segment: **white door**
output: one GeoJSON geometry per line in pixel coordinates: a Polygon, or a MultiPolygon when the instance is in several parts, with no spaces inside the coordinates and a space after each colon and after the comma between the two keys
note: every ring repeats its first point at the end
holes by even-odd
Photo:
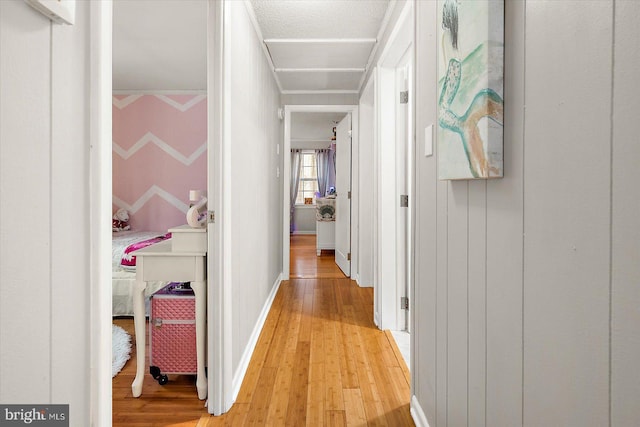
{"type": "Polygon", "coordinates": [[[351,227],[351,202],[350,198],[351,188],[351,114],[347,114],[336,127],[336,190],[337,196],[336,200],[335,249],[335,262],[347,277],[350,277],[351,227]]]}

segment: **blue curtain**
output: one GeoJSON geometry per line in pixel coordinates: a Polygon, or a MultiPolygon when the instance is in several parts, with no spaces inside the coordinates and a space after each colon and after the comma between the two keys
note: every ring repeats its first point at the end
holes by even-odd
{"type": "Polygon", "coordinates": [[[321,149],[316,151],[317,178],[318,186],[318,190],[321,197],[325,196],[328,189],[329,181],[330,152],[328,149],[321,149]]]}

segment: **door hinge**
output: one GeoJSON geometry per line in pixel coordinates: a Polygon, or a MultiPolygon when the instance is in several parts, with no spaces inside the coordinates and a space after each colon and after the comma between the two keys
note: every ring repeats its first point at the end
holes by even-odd
{"type": "Polygon", "coordinates": [[[409,308],[409,298],[407,297],[401,297],[401,309],[406,310],[410,309],[409,308]]]}
{"type": "Polygon", "coordinates": [[[347,199],[351,199],[351,191],[348,191],[347,195],[347,199]]]}
{"type": "Polygon", "coordinates": [[[400,195],[400,207],[408,207],[409,203],[409,196],[407,195],[400,195]]]}
{"type": "Polygon", "coordinates": [[[208,211],[208,216],[207,214],[208,219],[207,223],[215,223],[215,211],[208,211]]]}
{"type": "Polygon", "coordinates": [[[347,261],[351,261],[351,253],[347,253],[347,261]]]}
{"type": "Polygon", "coordinates": [[[349,138],[352,138],[352,130],[348,130],[348,134],[349,138]]]}
{"type": "Polygon", "coordinates": [[[400,94],[400,104],[407,104],[408,102],[409,96],[409,92],[407,91],[401,91],[400,94]]]}

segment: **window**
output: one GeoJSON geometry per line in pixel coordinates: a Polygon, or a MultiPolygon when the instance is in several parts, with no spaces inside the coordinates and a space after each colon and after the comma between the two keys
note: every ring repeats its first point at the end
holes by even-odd
{"type": "Polygon", "coordinates": [[[305,198],[312,198],[313,202],[311,203],[315,204],[315,194],[318,190],[316,159],[315,151],[304,151],[301,153],[300,170],[300,181],[296,201],[296,205],[300,204],[301,205],[305,204],[305,198]]]}

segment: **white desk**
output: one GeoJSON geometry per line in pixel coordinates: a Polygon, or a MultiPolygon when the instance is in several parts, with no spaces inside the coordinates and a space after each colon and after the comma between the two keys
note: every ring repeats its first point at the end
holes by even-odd
{"type": "Polygon", "coordinates": [[[136,341],[137,367],[136,376],[132,384],[133,397],[137,397],[141,395],[145,372],[145,349],[146,341],[144,291],[148,281],[165,281],[190,282],[195,297],[197,370],[196,386],[199,399],[204,400],[207,395],[207,381],[204,368],[205,354],[206,306],[206,251],[177,251],[172,248],[172,239],[164,241],[144,248],[132,253],[136,258],[136,279],[133,300],[133,306],[136,341]]]}

